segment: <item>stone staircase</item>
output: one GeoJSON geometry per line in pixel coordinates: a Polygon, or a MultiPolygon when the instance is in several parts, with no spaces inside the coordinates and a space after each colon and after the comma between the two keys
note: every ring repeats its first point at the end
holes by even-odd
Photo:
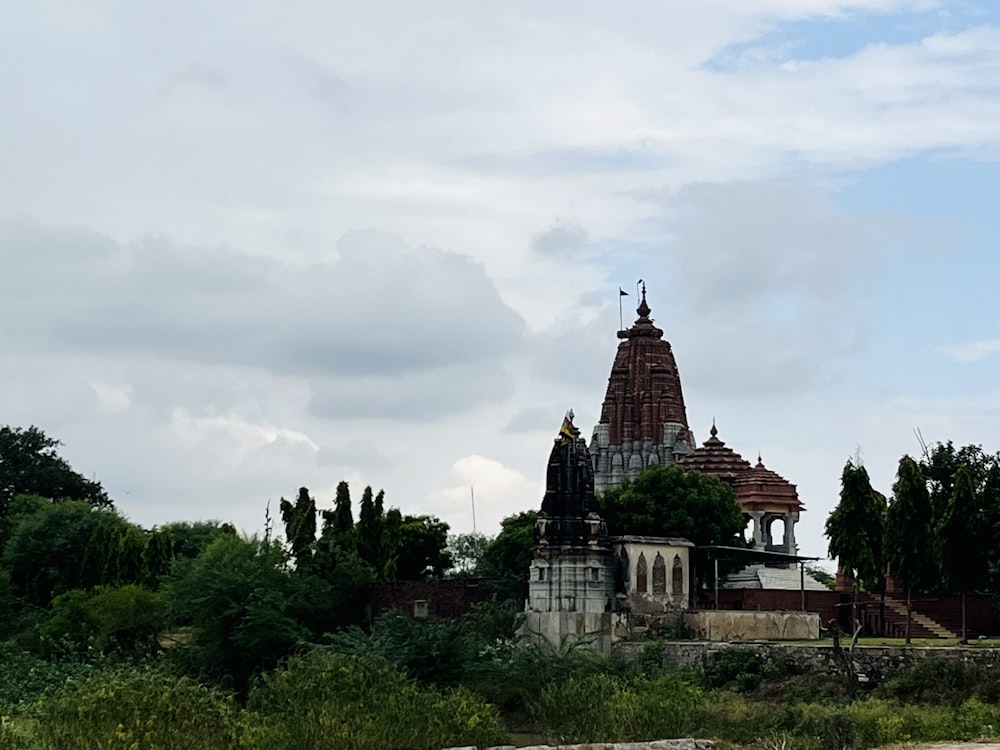
{"type": "MultiPolygon", "coordinates": [[[[938,622],[912,608],[911,613],[911,635],[918,637],[959,638],[959,634],[950,630],[938,622]]],[[[892,622],[901,633],[905,632],[906,614],[906,606],[905,602],[887,596],[885,600],[886,614],[886,620],[892,622]],[[897,616],[892,617],[889,612],[897,616]]]]}

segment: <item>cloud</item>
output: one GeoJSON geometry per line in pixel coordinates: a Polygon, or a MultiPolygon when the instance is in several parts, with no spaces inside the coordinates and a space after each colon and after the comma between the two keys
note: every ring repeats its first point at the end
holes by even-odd
{"type": "Polygon", "coordinates": [[[965,364],[980,362],[1000,352],[1000,339],[984,339],[958,344],[941,346],[936,349],[958,363],[965,364]]]}
{"type": "Polygon", "coordinates": [[[576,223],[561,223],[535,235],[532,239],[530,245],[531,250],[540,255],[558,259],[569,259],[579,254],[586,246],[588,237],[586,231],[576,223]]]}
{"type": "Polygon", "coordinates": [[[666,253],[667,272],[655,267],[656,276],[670,278],[673,292],[664,305],[662,286],[650,285],[653,315],[673,338],[684,379],[706,388],[759,396],[810,388],[837,378],[840,363],[865,345],[869,323],[867,287],[898,257],[899,248],[915,235],[915,225],[891,216],[849,213],[838,206],[829,192],[811,182],[697,184],[678,191],[662,224],[672,237],[666,253]]]}
{"type": "Polygon", "coordinates": [[[478,455],[469,455],[455,461],[451,471],[455,485],[437,492],[430,501],[435,514],[447,519],[454,519],[453,526],[457,528],[471,528],[473,491],[475,496],[477,529],[489,529],[491,534],[503,517],[540,504],[544,488],[540,483],[529,479],[519,471],[507,466],[495,459],[478,455]]]}
{"type": "Polygon", "coordinates": [[[504,391],[500,364],[520,345],[524,321],[503,302],[483,267],[466,256],[424,247],[413,249],[392,238],[372,232],[351,233],[337,244],[337,259],[303,267],[228,251],[179,247],[161,238],[124,246],[85,230],[54,229],[21,220],[0,222],[0,259],[10,291],[0,305],[10,315],[30,309],[19,326],[6,328],[3,338],[9,349],[145,356],[210,365],[249,367],[280,375],[315,379],[314,399],[319,413],[338,408],[352,415],[403,415],[407,402],[424,406],[423,417],[448,401],[442,382],[468,382],[460,407],[504,391]]]}

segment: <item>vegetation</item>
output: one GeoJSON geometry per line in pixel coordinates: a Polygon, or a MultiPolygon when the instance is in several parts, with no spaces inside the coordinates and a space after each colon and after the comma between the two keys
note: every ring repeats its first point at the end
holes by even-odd
{"type": "Polygon", "coordinates": [[[600,499],[602,514],[612,534],[622,534],[683,537],[697,545],[717,545],[744,546],[743,534],[744,524],[743,514],[732,489],[716,477],[685,470],[677,464],[651,466],[635,479],[605,492],[600,499]]]}
{"type": "MultiPolygon", "coordinates": [[[[88,747],[268,750],[284,748],[432,748],[506,743],[512,733],[552,742],[631,741],[695,734],[753,746],[830,750],[909,741],[979,738],[1000,726],[1000,682],[986,669],[929,659],[854,700],[836,676],[800,673],[791,662],[732,647],[698,670],[665,669],[655,642],[629,663],[610,660],[579,644],[556,649],[517,640],[536,518],[533,510],[505,518],[499,536],[448,535],[448,524],[432,516],[408,515],[385,505],[385,492],[364,488],[356,514],[346,481],[323,503],[302,487],[293,501],[280,500],[281,538],[245,537],[223,522],[182,522],[146,530],[118,514],[100,484],[80,476],[56,453],[59,443],[33,427],[0,429],[0,750],[65,750],[88,747]],[[417,621],[393,612],[369,619],[368,592],[375,581],[439,579],[453,570],[490,579],[495,597],[456,621],[417,621]]],[[[861,586],[878,587],[886,559],[908,588],[951,586],[957,592],[987,587],[1000,559],[1000,466],[980,450],[946,445],[928,452],[923,461],[903,460],[888,511],[860,466],[845,467],[843,513],[828,524],[832,542],[861,586]],[[892,518],[886,537],[862,536],[851,503],[873,518],[892,518]],[[939,541],[929,570],[903,548],[920,546],[929,528],[939,541]],[[971,538],[988,554],[963,557],[971,538]]],[[[612,532],[686,536],[699,543],[740,544],[743,523],[731,492],[719,482],[672,467],[658,467],[603,499],[612,532]]]]}

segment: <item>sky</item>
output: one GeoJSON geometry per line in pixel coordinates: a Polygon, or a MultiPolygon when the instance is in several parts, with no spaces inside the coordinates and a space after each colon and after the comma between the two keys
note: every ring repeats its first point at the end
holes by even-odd
{"type": "Polygon", "coordinates": [[[674,348],[695,440],[705,441],[714,418],[726,444],[795,482],[806,508],[796,531],[802,555],[826,556],[823,523],[836,504],[842,467],[851,456],[862,459],[877,489],[889,494],[900,456],[940,440],[1000,450],[1000,252],[1000,6],[988,0],[676,0],[672,2],[306,2],[0,2],[0,424],[42,427],[76,469],[102,482],[126,517],[147,527],[175,520],[220,519],[253,533],[304,485],[328,508],[338,481],[349,480],[356,501],[369,483],[405,513],[435,513],[457,532],[497,533],[502,517],[540,507],[548,451],[568,408],[586,436],[599,418],[619,329],[618,288],[626,289],[625,324],[634,318],[636,281],[645,280],[652,316],[674,348]]]}

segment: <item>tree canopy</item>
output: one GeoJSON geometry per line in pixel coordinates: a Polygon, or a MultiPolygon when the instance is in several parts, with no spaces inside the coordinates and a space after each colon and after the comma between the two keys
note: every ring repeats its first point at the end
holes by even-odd
{"type": "Polygon", "coordinates": [[[3,425],[0,429],[0,517],[6,515],[9,504],[18,495],[37,495],[52,499],[69,499],[81,501],[97,507],[110,507],[112,502],[100,483],[89,479],[73,470],[69,463],[57,454],[57,450],[62,444],[59,440],[49,437],[40,429],[34,426],[25,429],[3,425]]]}
{"type": "Polygon", "coordinates": [[[611,534],[683,537],[697,545],[721,545],[744,546],[743,530],[745,525],[742,510],[731,487],[716,477],[685,469],[675,464],[650,466],[635,479],[605,492],[600,499],[601,511],[611,534]]]}
{"type": "Polygon", "coordinates": [[[829,540],[829,556],[837,559],[840,567],[852,577],[857,586],[873,587],[878,585],[884,572],[884,550],[886,503],[884,497],[873,490],[868,473],[864,466],[849,460],[842,471],[840,498],[837,506],[826,519],[825,533],[829,540]]]}

